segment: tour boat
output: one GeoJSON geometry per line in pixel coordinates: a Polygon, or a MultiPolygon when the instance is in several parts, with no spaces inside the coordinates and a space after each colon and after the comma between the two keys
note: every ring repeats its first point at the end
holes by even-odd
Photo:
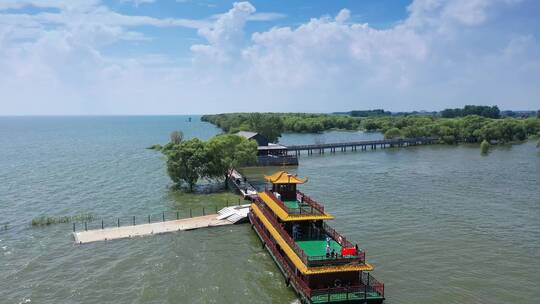
{"type": "Polygon", "coordinates": [[[341,235],[325,222],[334,218],[324,210],[324,206],[297,190],[297,185],[305,183],[308,179],[303,179],[284,171],[280,171],[270,176],[265,176],[265,180],[272,184],[272,188],[259,193],[253,198],[248,217],[254,229],[284,275],[286,284],[292,286],[298,295],[302,303],[382,303],[384,299],[384,284],[376,280],[370,273],[374,267],[366,262],[364,251],[341,235]]]}

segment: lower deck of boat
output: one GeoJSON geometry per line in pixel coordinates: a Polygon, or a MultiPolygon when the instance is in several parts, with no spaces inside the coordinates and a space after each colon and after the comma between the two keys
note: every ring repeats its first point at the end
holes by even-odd
{"type": "Polygon", "coordinates": [[[341,302],[354,303],[382,303],[383,299],[380,295],[375,292],[368,292],[365,294],[362,292],[349,293],[343,292],[345,293],[337,293],[321,295],[311,297],[311,303],[315,304],[324,303],[337,303],[341,302]]]}

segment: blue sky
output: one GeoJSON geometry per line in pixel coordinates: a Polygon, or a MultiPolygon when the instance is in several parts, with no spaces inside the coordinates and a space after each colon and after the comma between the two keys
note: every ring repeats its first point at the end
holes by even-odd
{"type": "Polygon", "coordinates": [[[499,105],[503,109],[540,109],[540,20],[540,0],[468,0],[258,1],[243,2],[200,0],[0,0],[0,115],[184,114],[241,111],[288,111],[321,112],[382,108],[393,111],[434,110],[471,104],[499,105]]]}

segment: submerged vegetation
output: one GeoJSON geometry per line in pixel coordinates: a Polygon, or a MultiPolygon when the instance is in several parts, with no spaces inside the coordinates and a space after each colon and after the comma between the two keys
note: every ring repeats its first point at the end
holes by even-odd
{"type": "Polygon", "coordinates": [[[490,146],[489,142],[487,140],[483,140],[481,143],[480,147],[481,151],[481,154],[487,154],[489,150],[490,146]]]}
{"type": "Polygon", "coordinates": [[[389,138],[437,137],[441,143],[453,144],[460,142],[480,142],[484,141],[502,143],[525,140],[528,136],[540,133],[540,118],[534,118],[489,118],[477,115],[469,115],[464,117],[448,118],[421,115],[405,116],[354,117],[345,115],[323,114],[292,113],[231,113],[227,114],[205,115],[201,119],[216,125],[226,132],[233,133],[242,130],[256,131],[266,136],[264,130],[253,130],[248,122],[255,117],[261,121],[270,122],[275,125],[272,131],[288,132],[307,133],[317,133],[333,129],[348,130],[379,131],[389,138]]]}
{"type": "Polygon", "coordinates": [[[244,138],[240,136],[228,134],[215,136],[207,141],[203,141],[197,138],[184,141],[181,132],[176,131],[171,134],[171,142],[162,147],[161,152],[167,157],[167,173],[178,188],[185,188],[192,192],[198,180],[204,178],[211,181],[222,181],[227,188],[228,172],[233,168],[252,165],[256,163],[257,147],[256,142],[244,138]]]}
{"type": "Polygon", "coordinates": [[[147,148],[147,149],[159,151],[163,148],[162,145],[158,144],[153,144],[155,145],[152,145],[148,147],[147,148]]]}
{"type": "Polygon", "coordinates": [[[44,216],[37,217],[31,220],[31,226],[46,226],[54,224],[64,223],[77,222],[89,222],[94,220],[95,216],[90,213],[86,214],[82,214],[71,216],[62,216],[58,217],[44,216]]]}

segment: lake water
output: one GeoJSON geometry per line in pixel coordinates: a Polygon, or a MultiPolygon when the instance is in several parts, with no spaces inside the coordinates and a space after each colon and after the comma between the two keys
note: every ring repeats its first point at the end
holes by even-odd
{"type": "MultiPolygon", "coordinates": [[[[291,303],[296,301],[295,294],[285,286],[282,276],[248,224],[77,246],[73,244],[71,223],[38,228],[29,226],[32,218],[42,215],[59,216],[92,213],[112,226],[119,216],[126,225],[134,215],[139,222],[151,213],[155,220],[165,210],[170,217],[177,211],[184,217],[190,208],[197,213],[203,207],[211,210],[237,200],[237,196],[227,193],[192,195],[172,192],[161,154],[144,148],[155,143],[165,143],[171,130],[181,129],[187,137],[196,136],[205,139],[220,131],[194,117],[189,123],[186,116],[157,117],[41,117],[0,118],[0,303],[291,303]]],[[[338,218],[331,224],[366,251],[368,261],[376,266],[374,276],[385,282],[387,303],[534,303],[540,297],[540,154],[533,142],[496,148],[487,156],[481,156],[478,146],[428,146],[307,156],[303,155],[295,172],[310,179],[302,189],[325,205],[338,218]]],[[[285,134],[282,143],[327,142],[379,138],[379,133],[331,132],[323,135],[285,134]]],[[[249,177],[261,183],[262,175],[276,169],[245,169],[249,177]]]]}

